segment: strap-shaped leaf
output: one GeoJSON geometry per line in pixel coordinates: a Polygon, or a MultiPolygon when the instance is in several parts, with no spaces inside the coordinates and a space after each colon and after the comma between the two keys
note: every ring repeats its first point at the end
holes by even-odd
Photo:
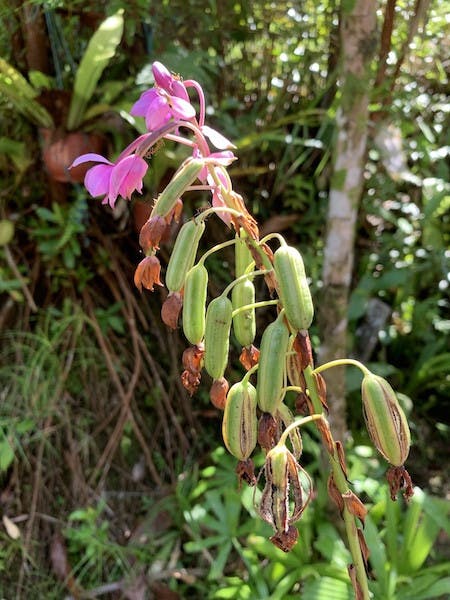
{"type": "Polygon", "coordinates": [[[39,104],[35,99],[38,94],[34,87],[29,84],[22,74],[6,61],[0,57],[0,94],[14,104],[14,108],[36,125],[43,127],[53,127],[53,120],[51,116],[44,107],[39,104]]]}
{"type": "Polygon", "coordinates": [[[87,48],[82,58],[75,77],[74,89],[69,112],[67,127],[70,130],[78,128],[83,121],[86,108],[94,92],[103,71],[115,53],[122,36],[124,23],[123,14],[123,9],[119,9],[116,14],[104,20],[90,40],[87,48]]]}

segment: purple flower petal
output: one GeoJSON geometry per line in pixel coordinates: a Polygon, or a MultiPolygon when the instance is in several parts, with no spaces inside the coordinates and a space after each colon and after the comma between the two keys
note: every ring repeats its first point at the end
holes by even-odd
{"type": "Polygon", "coordinates": [[[143,93],[138,100],[132,107],[129,113],[134,116],[140,116],[145,117],[149,109],[149,107],[156,98],[160,96],[157,90],[151,89],[143,93]]]}
{"type": "Polygon", "coordinates": [[[94,153],[87,153],[76,158],[70,166],[69,169],[77,166],[80,164],[91,161],[96,162],[104,163],[110,165],[114,164],[108,160],[101,155],[94,153]]]}
{"type": "Polygon", "coordinates": [[[166,123],[170,119],[171,113],[167,101],[166,97],[159,96],[154,99],[149,108],[146,115],[146,124],[149,131],[152,131],[157,129],[166,123]]]}
{"type": "Polygon", "coordinates": [[[105,165],[97,165],[88,170],[85,176],[84,183],[86,188],[90,194],[94,197],[107,194],[109,190],[111,174],[113,169],[112,163],[105,165]]]}
{"type": "Polygon", "coordinates": [[[148,166],[145,160],[136,155],[131,155],[118,163],[112,170],[109,191],[109,202],[112,207],[118,195],[128,199],[130,198],[133,191],[136,190],[141,193],[143,184],[142,180],[146,173],[148,166]]]}
{"type": "Polygon", "coordinates": [[[171,90],[171,95],[174,96],[178,97],[185,100],[189,102],[189,96],[185,86],[182,82],[174,78],[172,83],[171,90]]]}
{"type": "Polygon", "coordinates": [[[152,66],[152,70],[155,82],[158,86],[164,89],[170,93],[170,87],[172,83],[173,77],[168,70],[163,64],[158,61],[155,61],[152,66]]]}
{"type": "Polygon", "coordinates": [[[196,112],[193,106],[187,101],[175,96],[171,96],[169,99],[169,103],[173,116],[183,119],[188,120],[195,117],[196,112]]]}
{"type": "Polygon", "coordinates": [[[201,129],[203,134],[207,137],[216,148],[220,150],[224,150],[230,148],[235,148],[236,146],[232,144],[230,140],[214,129],[208,126],[203,126],[201,129]]]}

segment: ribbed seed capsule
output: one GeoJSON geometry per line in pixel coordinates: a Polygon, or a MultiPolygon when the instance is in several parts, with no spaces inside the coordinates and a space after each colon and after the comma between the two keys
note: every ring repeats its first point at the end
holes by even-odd
{"type": "Polygon", "coordinates": [[[252,454],[257,442],[256,390],[252,384],[246,381],[242,381],[233,385],[228,392],[224,413],[222,425],[222,432],[225,445],[231,454],[241,461],[246,460],[252,454]]]}
{"type": "Polygon", "coordinates": [[[232,304],[228,297],[224,296],[219,296],[210,302],[206,315],[205,334],[204,343],[205,347],[204,366],[209,375],[215,379],[220,379],[223,375],[228,362],[229,340],[232,318],[232,304]]]}
{"type": "Polygon", "coordinates": [[[314,311],[311,295],[306,276],[303,260],[300,253],[293,247],[284,245],[278,248],[274,255],[274,268],[279,287],[279,292],[280,298],[286,313],[286,318],[295,330],[305,330],[309,328],[313,319],[314,311]]]}
{"type": "Polygon", "coordinates": [[[261,341],[259,363],[257,378],[257,398],[260,409],[264,412],[270,413],[275,417],[278,408],[282,398],[282,390],[284,382],[284,378],[286,359],[286,353],[288,349],[289,337],[289,332],[285,323],[283,313],[280,313],[277,319],[267,327],[263,334],[261,341]]]}
{"type": "Polygon", "coordinates": [[[160,216],[165,217],[173,210],[178,200],[190,185],[194,182],[203,166],[203,161],[199,159],[189,158],[182,164],[169,183],[157,199],[151,216],[160,216]]]}
{"type": "Polygon", "coordinates": [[[266,482],[261,497],[259,512],[262,518],[274,527],[277,532],[287,532],[290,524],[298,520],[309,501],[312,493],[312,483],[310,477],[300,466],[285,445],[277,445],[267,453],[264,469],[266,482]],[[292,501],[292,509],[290,501],[292,501]]]}
{"type": "Polygon", "coordinates": [[[184,290],[183,313],[183,331],[185,336],[190,343],[194,345],[198,345],[204,337],[205,331],[205,307],[207,294],[208,276],[208,272],[206,268],[203,264],[197,264],[189,270],[186,276],[184,290]]]}
{"type": "Polygon", "coordinates": [[[205,229],[205,224],[203,221],[197,224],[195,220],[190,220],[182,226],[177,236],[167,268],[165,282],[167,287],[170,292],[179,292],[184,286],[187,273],[194,264],[199,242],[205,229]]]}
{"type": "Polygon", "coordinates": [[[364,375],[362,383],[362,394],[363,412],[368,432],[376,448],[391,464],[397,467],[403,465],[408,455],[410,446],[410,432],[407,420],[394,391],[388,382],[381,377],[373,374],[364,375]]]}
{"type": "MultiPolygon", "coordinates": [[[[250,346],[254,340],[256,331],[255,308],[251,308],[238,312],[233,318],[233,329],[238,343],[242,346],[250,346]]],[[[252,281],[248,280],[239,283],[234,286],[232,290],[232,302],[233,310],[235,310],[255,302],[255,288],[252,281]]]]}

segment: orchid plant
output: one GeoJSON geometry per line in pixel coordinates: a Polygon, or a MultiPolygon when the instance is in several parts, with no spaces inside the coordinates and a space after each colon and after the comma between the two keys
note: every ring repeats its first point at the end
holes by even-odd
{"type": "Polygon", "coordinates": [[[86,172],[85,185],[90,194],[114,209],[118,197],[129,199],[134,191],[141,193],[148,166],[147,160],[160,140],[170,140],[188,147],[191,153],[155,201],[149,218],[140,231],[139,241],[145,256],[137,267],[134,279],[137,288],[153,290],[155,285],[161,285],[161,267],[157,254],[161,239],[173,220],[180,221],[183,209],[182,198],[186,192],[201,191],[210,193],[210,203],[180,228],[166,271],[165,284],[169,292],[162,308],[162,319],[170,328],[177,328],[181,312],[183,332],[191,345],[184,351],[182,381],[189,394],[194,394],[199,386],[203,369],[212,377],[211,402],[223,412],[222,430],[225,446],[238,460],[236,471],[240,479],[256,488],[261,476],[265,483],[256,505],[262,518],[273,527],[272,543],[288,552],[298,539],[298,529],[294,526],[312,497],[312,480],[299,462],[302,452],[301,426],[315,422],[330,462],[328,492],[343,518],[348,545],[352,558],[349,574],[356,598],[367,600],[370,596],[367,574],[368,551],[362,529],[367,510],[351,488],[348,480],[343,444],[334,438],[327,419],[326,385],[321,372],[342,365],[354,365],[363,371],[362,404],[368,432],[376,448],[391,465],[387,473],[393,500],[401,488],[407,500],[413,493],[411,480],[404,466],[409,451],[410,439],[408,424],[395,394],[387,381],[375,375],[359,362],[351,359],[339,359],[315,368],[308,330],[315,312],[301,255],[276,232],[260,239],[257,222],[248,211],[242,198],[234,189],[227,169],[236,159],[234,145],[220,133],[205,124],[205,96],[200,84],[173,74],[161,63],[155,62],[152,66],[155,86],[142,94],[131,110],[131,115],[145,118],[147,132],[136,139],[113,162],[98,154],[91,153],[80,156],[72,164],[97,163],[86,172]],[[222,293],[207,304],[209,274],[205,263],[209,256],[227,246],[235,246],[235,278],[222,293]],[[197,260],[198,246],[210,214],[216,214],[232,234],[231,239],[209,249],[197,260]],[[229,342],[231,327],[242,348],[240,359],[246,374],[231,386],[224,376],[229,359],[229,342]],[[254,344],[256,337],[255,309],[275,305],[276,318],[262,333],[259,350],[254,344]],[[258,445],[265,452],[265,462],[260,477],[256,478],[251,456],[258,445]],[[253,279],[264,277],[270,298],[256,301],[253,279]],[[288,407],[288,391],[296,393],[295,407],[288,407]],[[279,246],[275,252],[270,246],[274,240],[279,246]]]}

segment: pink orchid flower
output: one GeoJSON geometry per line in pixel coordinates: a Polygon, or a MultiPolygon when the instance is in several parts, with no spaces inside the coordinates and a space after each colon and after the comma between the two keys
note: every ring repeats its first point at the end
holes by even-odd
{"type": "Polygon", "coordinates": [[[186,88],[182,81],[171,74],[165,66],[157,61],[152,64],[152,70],[156,86],[166,91],[169,95],[177,97],[190,102],[186,88]]]}
{"type": "Polygon", "coordinates": [[[143,185],[143,179],[149,166],[144,159],[136,154],[132,154],[119,159],[115,164],[98,154],[92,153],[88,153],[79,157],[72,163],[71,167],[75,167],[80,164],[91,161],[101,163],[89,169],[85,176],[84,183],[87,190],[93,197],[104,196],[102,204],[108,203],[113,209],[118,196],[129,200],[134,189],[141,194],[143,185]]]}
{"type": "Polygon", "coordinates": [[[194,118],[196,113],[194,108],[188,101],[178,97],[169,95],[166,91],[158,88],[154,88],[143,93],[131,109],[130,114],[134,116],[140,116],[145,117],[147,129],[150,131],[155,131],[172,119],[177,119],[188,120],[194,118]]]}

